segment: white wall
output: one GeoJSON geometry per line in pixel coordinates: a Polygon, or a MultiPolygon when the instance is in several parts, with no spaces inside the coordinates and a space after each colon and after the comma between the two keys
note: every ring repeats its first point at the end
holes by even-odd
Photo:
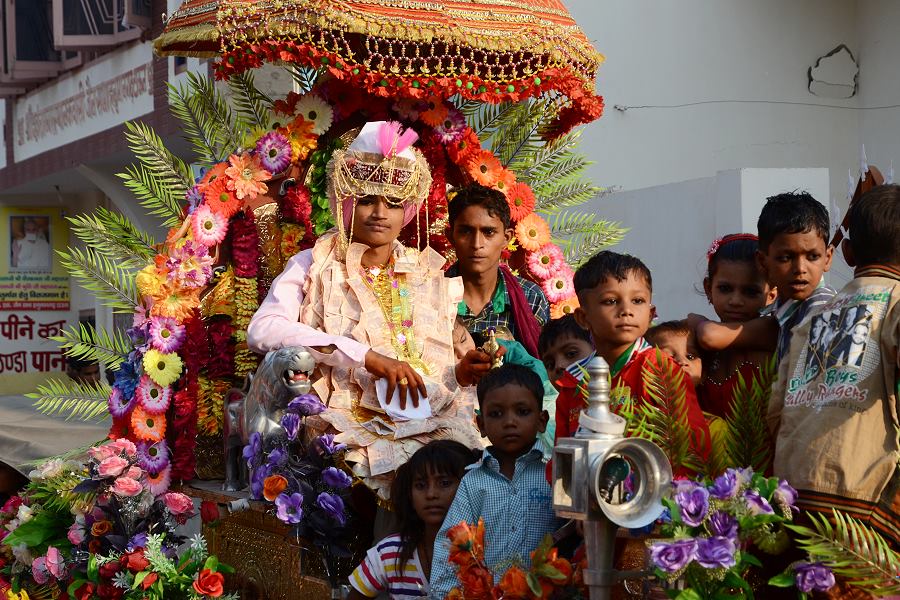
{"type": "MultiPolygon", "coordinates": [[[[606,114],[585,131],[583,148],[596,163],[590,173],[599,184],[634,189],[714,175],[718,171],[749,167],[829,167],[832,189],[842,201],[846,188],[847,168],[857,166],[859,114],[856,110],[762,103],[716,103],[685,107],[614,110],[613,105],[670,105],[721,100],[757,100],[823,104],[855,108],[860,99],[831,100],[811,95],[807,90],[807,69],[820,57],[842,42],[858,54],[857,1],[843,0],[609,0],[566,0],[566,5],[606,60],[599,72],[598,89],[606,99],[606,114]]],[[[885,5],[897,10],[893,0],[872,1],[871,20],[878,21],[885,5]]],[[[891,68],[883,71],[895,91],[900,85],[891,68]]],[[[898,23],[878,24],[888,38],[898,23]]],[[[636,231],[640,222],[628,222],[636,231]]]]}
{"type": "Polygon", "coordinates": [[[707,250],[713,240],[725,234],[756,231],[756,222],[766,198],[777,193],[803,189],[818,197],[826,197],[830,194],[828,169],[743,169],[719,172],[715,176],[622,192],[587,205],[588,210],[595,209],[608,219],[621,222],[632,229],[614,250],[638,256],[650,269],[653,277],[654,299],[661,320],[683,318],[688,312],[698,312],[714,318],[702,293],[702,282],[705,275],[707,250]]]}
{"type": "Polygon", "coordinates": [[[900,60],[900,37],[897,32],[900,25],[900,3],[895,0],[858,0],[859,12],[858,27],[860,44],[859,57],[861,67],[859,100],[862,107],[894,106],[894,108],[859,111],[860,138],[865,144],[870,162],[878,166],[886,177],[892,160],[895,164],[895,170],[900,174],[900,107],[900,79],[896,75],[900,60]]]}
{"type": "Polygon", "coordinates": [[[5,125],[6,109],[5,100],[0,99],[0,169],[6,168],[6,146],[5,125]]]}

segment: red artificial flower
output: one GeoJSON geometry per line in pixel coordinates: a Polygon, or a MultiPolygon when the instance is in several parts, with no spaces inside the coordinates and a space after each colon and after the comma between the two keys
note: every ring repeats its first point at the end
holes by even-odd
{"type": "Polygon", "coordinates": [[[493,599],[493,577],[491,572],[483,566],[479,565],[475,565],[468,568],[461,569],[458,573],[458,578],[464,591],[464,598],[478,598],[493,599]]]}
{"type": "Polygon", "coordinates": [[[462,164],[475,152],[481,149],[480,141],[473,129],[467,127],[464,131],[459,141],[453,144],[447,145],[447,152],[452,162],[458,165],[462,164]]]}
{"type": "Polygon", "coordinates": [[[158,575],[154,572],[150,572],[144,579],[141,584],[142,589],[146,590],[150,588],[158,579],[158,575]]]}
{"type": "Polygon", "coordinates": [[[101,578],[106,579],[110,579],[116,575],[116,573],[122,568],[118,562],[110,562],[99,566],[99,574],[101,578]]]}
{"type": "Polygon", "coordinates": [[[101,583],[97,589],[97,596],[102,600],[119,600],[124,597],[124,590],[110,583],[101,583]]]}
{"type": "Polygon", "coordinates": [[[134,574],[138,573],[146,569],[150,563],[146,558],[144,553],[144,549],[140,549],[135,551],[126,553],[121,556],[119,561],[122,568],[124,568],[134,574]]]}
{"type": "Polygon", "coordinates": [[[193,583],[193,588],[198,594],[211,597],[220,597],[223,593],[224,576],[220,573],[211,571],[210,569],[203,569],[199,574],[197,578],[193,583]]]}
{"type": "Polygon", "coordinates": [[[95,584],[90,582],[84,582],[80,587],[75,590],[75,598],[78,600],[91,600],[93,597],[96,590],[95,584]]]}
{"type": "Polygon", "coordinates": [[[536,201],[534,194],[529,186],[523,182],[518,182],[510,188],[506,195],[510,210],[512,222],[518,222],[524,218],[534,210],[536,201]]]}
{"type": "Polygon", "coordinates": [[[203,524],[208,524],[218,520],[220,517],[220,512],[218,504],[214,502],[205,500],[201,502],[200,511],[201,519],[203,524]]]}

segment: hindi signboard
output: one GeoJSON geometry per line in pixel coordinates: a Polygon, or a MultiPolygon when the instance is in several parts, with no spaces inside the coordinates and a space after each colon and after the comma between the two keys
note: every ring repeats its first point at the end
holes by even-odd
{"type": "Polygon", "coordinates": [[[4,249],[0,255],[0,311],[49,311],[68,311],[70,307],[69,276],[57,258],[56,251],[65,249],[68,238],[68,231],[60,208],[10,207],[0,207],[0,248],[4,249]]]}

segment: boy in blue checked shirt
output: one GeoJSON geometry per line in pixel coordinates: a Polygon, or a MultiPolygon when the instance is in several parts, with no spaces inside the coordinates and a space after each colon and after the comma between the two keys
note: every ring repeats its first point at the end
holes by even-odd
{"type": "Polygon", "coordinates": [[[552,510],[551,489],[544,476],[543,443],[536,437],[545,430],[549,417],[542,405],[544,389],[540,377],[531,369],[517,364],[506,364],[489,372],[479,383],[477,389],[480,411],[477,421],[482,434],[487,436],[492,444],[484,452],[481,461],[468,467],[435,541],[430,582],[432,598],[444,598],[458,583],[453,565],[448,562],[449,548],[446,534],[449,529],[463,521],[474,524],[483,516],[485,529],[485,562],[498,578],[511,562],[521,563],[527,570],[531,554],[545,535],[554,531],[560,523],[552,510]]]}

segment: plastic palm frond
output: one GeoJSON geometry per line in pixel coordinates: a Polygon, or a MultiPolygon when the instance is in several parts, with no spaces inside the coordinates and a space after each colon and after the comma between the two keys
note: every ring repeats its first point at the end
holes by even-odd
{"type": "Polygon", "coordinates": [[[123,181],[125,186],[136,196],[140,204],[148,210],[148,214],[159,217],[165,227],[176,227],[182,220],[180,204],[184,199],[184,194],[180,198],[176,196],[164,181],[160,180],[155,174],[143,165],[133,165],[126,168],[124,173],[117,174],[123,181]]]}
{"type": "Polygon", "coordinates": [[[795,540],[799,548],[808,553],[811,560],[823,562],[836,573],[846,578],[851,585],[858,587],[876,596],[883,596],[900,594],[900,556],[883,537],[859,521],[839,511],[832,509],[833,523],[824,515],[806,512],[814,528],[785,523],[786,527],[798,534],[795,540]]]}
{"type": "Polygon", "coordinates": [[[197,77],[193,72],[188,72],[189,81],[188,85],[181,84],[177,87],[169,83],[168,101],[171,113],[181,122],[185,139],[189,141],[200,165],[210,167],[224,159],[221,147],[224,135],[215,125],[214,121],[201,109],[201,103],[196,96],[200,93],[195,82],[197,77]]]}
{"type": "Polygon", "coordinates": [[[232,93],[232,100],[237,111],[241,115],[253,126],[263,129],[268,129],[269,114],[273,101],[256,87],[252,71],[245,71],[239,74],[231,76],[228,80],[228,85],[232,93]]]}
{"type": "Polygon", "coordinates": [[[577,148],[581,135],[581,129],[570,132],[539,149],[533,157],[531,164],[516,165],[515,171],[519,180],[524,181],[533,188],[540,187],[541,183],[547,180],[547,174],[550,169],[559,162],[566,159],[577,148]]]}
{"type": "Polygon", "coordinates": [[[50,338],[52,340],[59,343],[68,356],[78,359],[103,363],[109,369],[115,370],[126,360],[129,353],[132,349],[132,343],[125,333],[118,329],[114,330],[111,334],[102,328],[95,328],[93,324],[81,322],[78,326],[70,325],[61,331],[60,335],[50,338]]]}
{"type": "Polygon", "coordinates": [[[27,588],[27,597],[33,600],[56,600],[59,596],[59,591],[58,586],[43,584],[27,588]]]}
{"type": "Polygon", "coordinates": [[[619,243],[628,229],[621,228],[618,223],[601,220],[597,221],[594,213],[582,211],[568,211],[555,214],[549,221],[551,233],[555,242],[559,244],[563,249],[568,263],[576,268],[602,248],[619,243]]]}
{"type": "Polygon", "coordinates": [[[654,440],[668,457],[674,470],[683,467],[696,472],[704,472],[704,465],[692,448],[691,443],[693,433],[687,417],[686,390],[684,383],[684,371],[671,360],[664,360],[660,351],[656,350],[656,360],[647,362],[643,368],[642,379],[649,400],[634,408],[645,422],[645,426],[653,432],[654,440]]]}
{"type": "Polygon", "coordinates": [[[66,420],[76,419],[84,421],[101,420],[108,414],[108,399],[112,389],[104,380],[93,384],[83,384],[67,379],[50,379],[37,388],[37,392],[25,395],[35,400],[34,406],[40,412],[47,415],[65,415],[66,420]]]}
{"type": "Polygon", "coordinates": [[[305,66],[292,65],[286,68],[294,80],[299,86],[301,94],[306,94],[312,89],[320,76],[325,72],[325,68],[316,68],[305,66]]]}
{"type": "Polygon", "coordinates": [[[498,122],[495,132],[491,139],[491,150],[504,166],[510,167],[514,162],[530,162],[530,158],[538,152],[545,144],[538,134],[541,124],[550,118],[550,100],[543,99],[517,103],[509,114],[498,122]]]}
{"type": "Polygon", "coordinates": [[[711,477],[721,475],[727,468],[738,466],[731,460],[731,456],[728,450],[730,439],[730,432],[727,423],[720,417],[704,413],[708,423],[711,438],[710,451],[707,470],[707,474],[711,477]]]}
{"type": "Polygon", "coordinates": [[[162,140],[150,126],[140,122],[125,122],[125,138],[130,148],[138,159],[156,174],[162,180],[178,188],[177,193],[182,198],[189,187],[193,185],[193,176],[185,162],[170,152],[165,146],[162,140]]]}
{"type": "Polygon", "coordinates": [[[79,239],[99,253],[118,263],[139,269],[146,265],[156,253],[154,247],[156,243],[150,235],[138,228],[127,218],[99,206],[93,214],[84,214],[66,218],[72,225],[72,230],[79,239]]]}
{"type": "Polygon", "coordinates": [[[207,77],[193,74],[189,74],[189,80],[192,91],[191,102],[194,113],[202,113],[209,121],[207,133],[215,132],[215,139],[220,143],[219,147],[224,149],[222,157],[227,156],[241,147],[246,125],[241,115],[235,115],[224,96],[216,89],[214,81],[207,77]]]}
{"type": "Polygon", "coordinates": [[[774,354],[772,359],[762,364],[758,376],[754,376],[748,383],[740,375],[730,405],[730,415],[725,418],[728,427],[727,450],[732,467],[751,467],[757,472],[766,472],[771,465],[773,457],[773,445],[766,422],[766,416],[771,388],[776,372],[774,354]]]}
{"type": "Polygon", "coordinates": [[[92,291],[103,304],[111,308],[116,312],[133,313],[138,305],[138,298],[133,269],[125,265],[119,264],[90,248],[83,251],[77,248],[69,247],[67,251],[57,251],[61,263],[73,278],[78,280],[85,289],[92,291]]]}
{"type": "Polygon", "coordinates": [[[517,104],[512,103],[490,104],[470,104],[464,106],[463,113],[469,125],[478,136],[484,147],[494,134],[496,130],[503,122],[507,118],[516,110],[517,104]]]}
{"type": "Polygon", "coordinates": [[[88,475],[87,470],[80,472],[66,472],[54,477],[38,481],[33,481],[29,486],[29,497],[33,503],[39,504],[47,509],[69,512],[73,508],[89,511],[97,494],[92,492],[84,493],[73,493],[73,489],[88,475]]]}

